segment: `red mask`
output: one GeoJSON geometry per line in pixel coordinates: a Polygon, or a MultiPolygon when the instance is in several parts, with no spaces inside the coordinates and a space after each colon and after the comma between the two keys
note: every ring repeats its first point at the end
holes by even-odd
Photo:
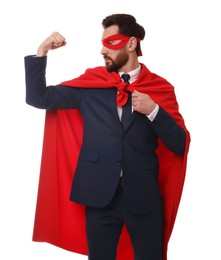
{"type": "MultiPolygon", "coordinates": [[[[128,36],[123,34],[116,34],[112,35],[102,40],[103,45],[108,48],[114,50],[118,50],[122,48],[122,47],[126,45],[126,44],[132,36],[128,36]],[[118,39],[120,42],[116,44],[112,44],[111,42],[113,41],[117,41],[118,39]]],[[[139,42],[142,40],[139,38],[135,37],[138,43],[139,42]]],[[[140,56],[142,56],[142,53],[140,49],[139,57],[140,56]]]]}

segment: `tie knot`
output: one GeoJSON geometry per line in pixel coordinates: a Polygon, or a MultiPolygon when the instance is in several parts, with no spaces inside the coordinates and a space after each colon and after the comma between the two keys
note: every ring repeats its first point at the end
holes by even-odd
{"type": "Polygon", "coordinates": [[[125,82],[129,84],[131,83],[129,83],[130,75],[125,73],[126,74],[122,74],[122,76],[121,76],[124,81],[125,82]]]}

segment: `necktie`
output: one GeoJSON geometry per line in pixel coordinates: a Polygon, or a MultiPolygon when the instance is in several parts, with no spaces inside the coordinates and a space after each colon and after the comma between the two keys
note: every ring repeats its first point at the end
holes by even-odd
{"type": "MultiPolygon", "coordinates": [[[[122,111],[122,115],[121,122],[124,129],[125,129],[125,127],[129,119],[129,117],[131,114],[131,93],[128,93],[128,99],[127,103],[123,106],[122,111]]],[[[121,76],[124,81],[125,82],[129,84],[131,83],[129,83],[130,75],[128,74],[124,74],[121,76]]]]}

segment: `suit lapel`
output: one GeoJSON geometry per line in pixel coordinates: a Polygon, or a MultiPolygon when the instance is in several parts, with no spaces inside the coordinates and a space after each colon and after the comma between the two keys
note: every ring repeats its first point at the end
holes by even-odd
{"type": "Polygon", "coordinates": [[[109,104],[111,113],[113,117],[113,121],[109,123],[113,124],[112,125],[112,127],[116,128],[117,130],[122,132],[123,130],[120,119],[118,114],[116,101],[117,89],[114,89],[114,90],[112,93],[114,94],[110,95],[109,104]]]}
{"type": "Polygon", "coordinates": [[[134,111],[133,111],[130,116],[127,122],[125,123],[124,124],[124,129],[122,125],[122,128],[124,132],[127,131],[127,130],[133,122],[134,121],[136,116],[136,112],[134,111]]]}

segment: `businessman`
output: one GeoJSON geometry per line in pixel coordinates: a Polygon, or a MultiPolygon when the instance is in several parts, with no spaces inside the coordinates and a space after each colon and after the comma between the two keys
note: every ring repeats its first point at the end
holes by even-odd
{"type": "Polygon", "coordinates": [[[133,16],[126,14],[113,14],[103,19],[102,24],[103,28],[101,53],[104,59],[105,66],[88,69],[79,77],[51,86],[47,86],[45,77],[48,52],[66,45],[66,40],[60,33],[54,32],[40,44],[36,55],[25,56],[26,88],[26,101],[29,105],[46,110],[46,118],[40,182],[33,240],[48,242],[72,251],[88,255],[88,260],[148,260],[165,260],[168,240],[171,234],[181,196],[185,175],[187,156],[190,138],[182,117],[179,112],[173,86],[163,78],[149,71],[145,65],[139,62],[138,56],[142,55],[141,42],[146,34],[144,28],[138,24],[133,16]]]}

